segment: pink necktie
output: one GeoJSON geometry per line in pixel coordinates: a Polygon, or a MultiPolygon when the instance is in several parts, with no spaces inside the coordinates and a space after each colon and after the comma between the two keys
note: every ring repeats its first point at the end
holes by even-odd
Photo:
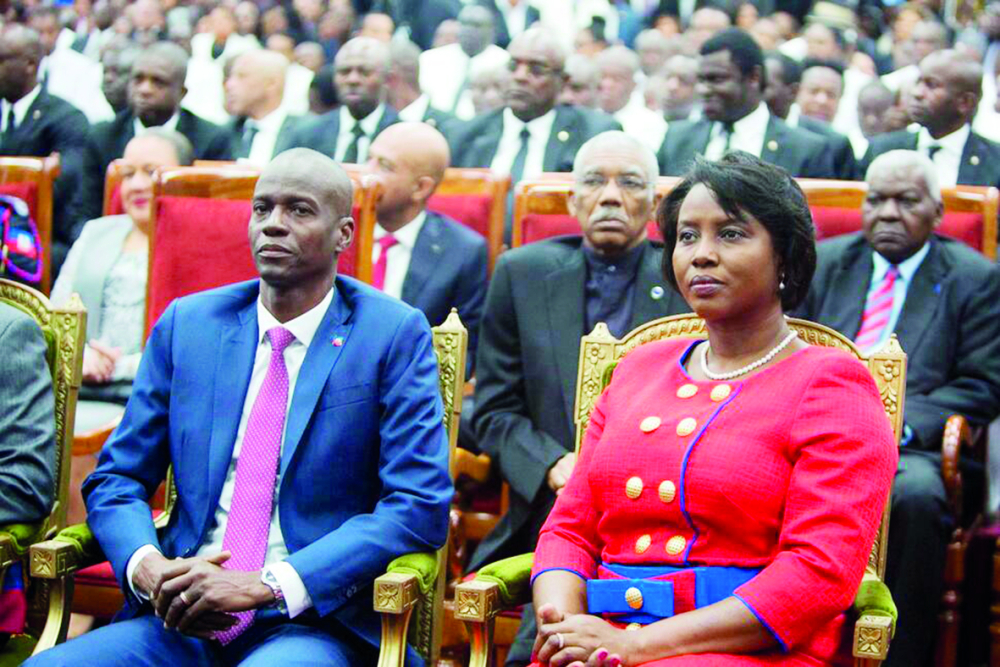
{"type": "Polygon", "coordinates": [[[384,290],[384,286],[387,264],[387,253],[390,248],[399,242],[392,234],[387,234],[381,238],[377,242],[381,249],[378,259],[373,268],[373,286],[380,290],[384,290]]]}
{"type": "Polygon", "coordinates": [[[892,264],[887,271],[881,284],[867,299],[861,327],[854,342],[863,352],[875,346],[882,337],[885,328],[888,324],[894,303],[894,284],[899,275],[898,268],[892,264]]]}
{"type": "MultiPolygon", "coordinates": [[[[237,463],[234,492],[223,542],[223,549],[231,552],[232,556],[222,567],[239,571],[256,571],[262,568],[266,557],[280,453],[288,401],[289,380],[283,353],[285,349],[296,337],[281,326],[272,328],[266,332],[272,348],[270,361],[263,384],[255,400],[249,417],[237,463]]],[[[234,614],[239,620],[233,627],[215,636],[223,644],[227,644],[241,634],[253,622],[254,614],[252,610],[234,614]]]]}

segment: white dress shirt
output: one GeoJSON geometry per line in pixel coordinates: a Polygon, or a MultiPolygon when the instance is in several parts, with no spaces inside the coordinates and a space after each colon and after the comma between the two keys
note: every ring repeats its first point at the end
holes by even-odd
{"type": "Polygon", "coordinates": [[[57,49],[40,61],[38,73],[39,81],[46,81],[46,89],[48,93],[59,97],[71,104],[83,113],[91,124],[114,119],[115,114],[102,91],[102,70],[101,64],[71,49],[57,49]]]}
{"type": "MultiPolygon", "coordinates": [[[[179,112],[175,112],[165,123],[160,126],[155,126],[166,130],[177,131],[177,127],[179,120],[179,112]]],[[[133,122],[134,136],[140,136],[145,133],[148,129],[140,120],[138,117],[135,117],[133,122]]]]}
{"type": "Polygon", "coordinates": [[[238,162],[262,166],[266,166],[272,158],[279,133],[288,115],[283,107],[279,106],[278,108],[259,120],[248,118],[245,123],[254,123],[257,129],[253,139],[248,157],[239,159],[238,162]]]}
{"type": "Polygon", "coordinates": [[[12,105],[6,99],[0,100],[0,113],[2,113],[2,118],[0,118],[0,131],[6,132],[9,110],[13,106],[15,121],[15,129],[21,126],[29,109],[41,91],[40,83],[34,87],[28,94],[24,96],[12,105]]]}
{"type": "Polygon", "coordinates": [[[507,28],[508,35],[512,39],[526,29],[527,13],[529,4],[527,0],[523,0],[514,6],[507,0],[496,0],[496,6],[502,15],[507,28]]]}
{"type": "MultiPolygon", "coordinates": [[[[397,299],[401,299],[402,291],[416,241],[426,220],[426,211],[421,211],[418,215],[400,229],[392,234],[398,242],[387,250],[385,279],[383,286],[383,292],[397,299]]],[[[374,229],[374,241],[372,255],[373,265],[381,255],[381,248],[378,242],[389,233],[378,224],[374,229]]]]}
{"type": "Polygon", "coordinates": [[[398,115],[401,121],[408,122],[422,122],[430,104],[430,99],[426,94],[422,94],[404,108],[398,111],[398,115]]]}
{"type": "Polygon", "coordinates": [[[509,108],[505,108],[502,113],[503,127],[501,138],[490,166],[493,171],[502,174],[510,174],[512,166],[521,146],[521,130],[527,128],[530,134],[522,178],[533,178],[544,172],[543,164],[546,146],[549,140],[556,115],[555,108],[545,114],[526,123],[517,118],[509,108]]]}
{"type": "Polygon", "coordinates": [[[971,133],[970,124],[965,124],[961,128],[946,136],[935,140],[923,126],[919,129],[917,141],[917,150],[926,156],[929,155],[928,148],[934,145],[941,146],[932,159],[938,178],[940,187],[953,187],[957,185],[960,166],[965,145],[971,133]]]}
{"type": "MultiPolygon", "coordinates": [[[[888,322],[883,330],[880,339],[867,352],[878,349],[889,339],[890,335],[894,332],[904,305],[908,290],[915,274],[929,252],[930,246],[929,241],[922,248],[909,258],[897,265],[899,274],[894,283],[893,290],[893,305],[888,322]]],[[[877,252],[873,252],[873,268],[869,290],[866,296],[865,303],[880,286],[891,264],[877,252]]]]}
{"type": "MultiPolygon", "coordinates": [[[[292,402],[296,384],[308,348],[335,296],[332,289],[317,306],[297,317],[282,324],[266,309],[258,296],[256,309],[259,333],[259,339],[251,376],[236,437],[231,460],[215,514],[214,525],[196,555],[200,557],[207,557],[221,552],[236,481],[236,468],[252,407],[263,385],[270,362],[271,346],[266,332],[276,326],[282,326],[294,335],[295,340],[286,347],[283,355],[289,380],[288,405],[292,402]]],[[[264,570],[270,570],[280,586],[287,605],[289,617],[293,618],[312,606],[312,601],[299,575],[285,559],[288,553],[280,526],[278,496],[281,478],[276,476],[274,499],[264,570]]],[[[157,549],[152,545],[144,545],[132,555],[127,564],[127,579],[134,593],[139,594],[133,583],[134,571],[144,556],[157,549]]]]}
{"type": "Polygon", "coordinates": [[[454,114],[462,120],[468,120],[475,116],[475,112],[470,93],[467,87],[463,87],[470,72],[486,70],[505,66],[509,58],[505,50],[493,44],[488,45],[483,51],[471,58],[463,51],[460,45],[456,43],[428,50],[422,53],[419,60],[420,72],[419,82],[421,90],[429,96],[431,106],[454,114]]]}
{"type": "Polygon", "coordinates": [[[365,135],[358,140],[357,164],[362,164],[366,161],[369,147],[384,113],[385,107],[384,103],[380,103],[376,109],[363,119],[359,121],[352,116],[346,105],[342,105],[339,109],[339,129],[335,154],[334,158],[336,162],[343,162],[343,158],[354,139],[353,129],[358,123],[365,135]]]}
{"type": "MultiPolygon", "coordinates": [[[[760,158],[764,146],[765,138],[770,117],[770,113],[765,103],[761,102],[755,110],[733,123],[733,130],[729,142],[728,150],[742,150],[760,158]]],[[[710,138],[704,153],[705,158],[711,160],[719,160],[726,151],[726,137],[723,123],[715,122],[712,128],[710,138]]]]}
{"type": "Polygon", "coordinates": [[[641,95],[633,95],[625,106],[612,116],[622,125],[623,130],[649,147],[655,154],[659,151],[668,128],[668,124],[663,115],[646,107],[641,95]]]}

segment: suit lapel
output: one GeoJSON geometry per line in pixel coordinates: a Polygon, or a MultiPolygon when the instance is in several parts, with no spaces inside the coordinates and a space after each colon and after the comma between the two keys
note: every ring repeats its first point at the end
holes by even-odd
{"type": "Polygon", "coordinates": [[[785,158],[791,158],[793,152],[797,152],[793,143],[789,141],[784,127],[775,122],[775,117],[770,115],[760,157],[763,161],[786,168],[791,173],[796,173],[798,166],[796,160],[785,158]]]}
{"type": "Polygon", "coordinates": [[[853,340],[859,332],[873,267],[872,252],[865,240],[860,238],[851,246],[851,252],[846,254],[830,284],[838,287],[827,291],[831,306],[822,308],[822,311],[830,314],[828,325],[853,340]]]}
{"type": "Polygon", "coordinates": [[[631,321],[629,327],[630,331],[640,325],[666,315],[672,309],[668,307],[669,299],[675,298],[676,294],[670,286],[665,284],[660,271],[660,262],[661,252],[650,243],[646,242],[635,283],[631,321]]]}
{"type": "Polygon", "coordinates": [[[567,151],[574,154],[579,145],[579,138],[572,124],[571,113],[568,107],[561,106],[556,109],[556,114],[543,157],[543,171],[548,172],[563,171],[562,165],[567,162],[572,162],[572,157],[566,156],[567,151]]]}
{"type": "Polygon", "coordinates": [[[970,133],[964,147],[960,162],[957,183],[962,184],[991,186],[995,183],[990,183],[985,172],[988,155],[975,133],[970,133]]]}
{"type": "Polygon", "coordinates": [[[945,273],[941,264],[938,245],[932,238],[930,250],[913,277],[913,282],[908,287],[905,301],[895,328],[895,332],[904,351],[913,358],[917,348],[935,316],[940,300],[941,281],[945,273]]]}
{"type": "Polygon", "coordinates": [[[579,359],[580,339],[584,333],[585,291],[585,264],[582,251],[576,246],[562,265],[546,277],[545,284],[550,336],[555,363],[564,391],[564,409],[572,432],[574,392],[579,359]]]}
{"type": "Polygon", "coordinates": [[[493,118],[488,119],[483,132],[474,138],[468,153],[471,159],[463,161],[466,166],[481,165],[491,165],[498,149],[503,130],[503,119],[501,111],[495,111],[493,118]]]}
{"type": "Polygon", "coordinates": [[[308,349],[297,380],[287,416],[281,465],[281,474],[286,470],[300,442],[307,425],[313,414],[320,395],[342,351],[350,345],[350,333],[353,325],[349,322],[350,312],[342,294],[343,290],[338,285],[331,304],[308,349]],[[333,344],[334,339],[343,339],[340,345],[333,344]]]}
{"type": "Polygon", "coordinates": [[[445,245],[442,237],[440,219],[428,212],[425,222],[416,239],[402,289],[401,300],[409,304],[414,305],[435,268],[439,265],[445,255],[445,245]]]}
{"type": "Polygon", "coordinates": [[[668,155],[668,164],[664,165],[667,171],[667,175],[681,175],[690,166],[696,155],[703,155],[708,145],[711,135],[712,121],[702,120],[692,124],[681,133],[676,133],[665,144],[668,155]]]}

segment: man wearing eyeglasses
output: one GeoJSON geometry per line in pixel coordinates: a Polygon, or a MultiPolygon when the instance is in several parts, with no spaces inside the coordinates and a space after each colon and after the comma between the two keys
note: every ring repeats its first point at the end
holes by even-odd
{"type": "MultiPolygon", "coordinates": [[[[510,487],[509,509],[495,529],[483,541],[472,557],[471,568],[533,550],[540,528],[575,465],[573,411],[580,339],[602,321],[615,337],[655,318],[690,311],[681,297],[665,286],[659,269],[662,245],[647,239],[647,223],[653,218],[658,167],[654,153],[638,140],[620,131],[602,133],[584,144],[577,153],[569,212],[579,220],[582,236],[562,236],[517,248],[500,255],[488,290],[484,315],[480,326],[474,424],[481,449],[489,455],[510,487]]],[[[527,665],[535,632],[534,613],[529,607],[506,665],[527,665]]]]}

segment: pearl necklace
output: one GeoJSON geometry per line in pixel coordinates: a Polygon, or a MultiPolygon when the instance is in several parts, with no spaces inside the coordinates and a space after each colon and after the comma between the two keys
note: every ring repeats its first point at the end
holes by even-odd
{"type": "Polygon", "coordinates": [[[728,380],[748,373],[764,365],[770,361],[787,346],[798,334],[793,330],[776,346],[763,357],[752,363],[734,371],[726,373],[716,374],[709,370],[708,366],[707,357],[710,346],[710,342],[706,341],[701,358],[701,368],[704,374],[709,378],[716,381],[723,380],[728,380]]]}

